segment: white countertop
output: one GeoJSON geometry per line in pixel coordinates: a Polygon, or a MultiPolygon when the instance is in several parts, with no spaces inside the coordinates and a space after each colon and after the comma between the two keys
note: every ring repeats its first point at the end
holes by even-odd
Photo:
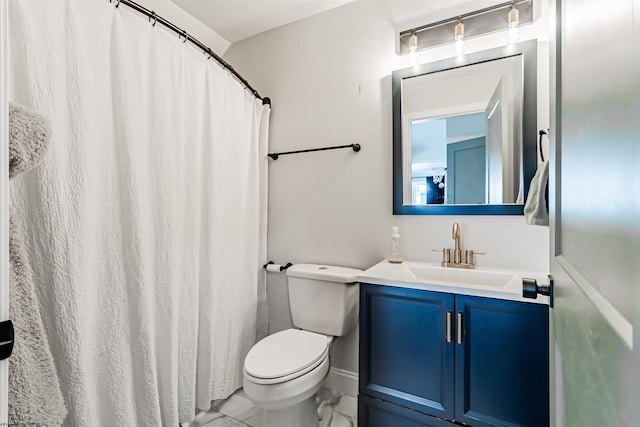
{"type": "Polygon", "coordinates": [[[549,305],[549,296],[538,295],[537,299],[522,298],[522,278],[529,278],[536,279],[539,286],[548,284],[547,274],[543,272],[532,272],[478,267],[470,270],[447,267],[443,267],[438,263],[415,262],[407,261],[398,264],[390,263],[385,260],[371,267],[358,276],[359,282],[380,285],[476,296],[549,305]]]}

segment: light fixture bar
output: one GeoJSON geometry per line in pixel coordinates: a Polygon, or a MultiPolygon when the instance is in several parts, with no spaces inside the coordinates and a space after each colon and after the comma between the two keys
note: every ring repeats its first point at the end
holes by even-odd
{"type": "Polygon", "coordinates": [[[519,26],[533,22],[533,0],[514,0],[471,12],[459,15],[453,17],[399,32],[399,54],[405,54],[410,52],[409,37],[417,36],[416,51],[452,42],[457,36],[456,28],[463,28],[465,40],[474,37],[519,26]],[[464,27],[457,27],[461,23],[464,27]]]}
{"type": "Polygon", "coordinates": [[[498,10],[508,8],[514,8],[523,4],[531,4],[532,7],[533,0],[522,0],[518,1],[511,1],[500,4],[464,14],[432,23],[406,30],[401,31],[399,34],[401,37],[410,34],[418,33],[425,30],[446,24],[455,23],[477,16],[498,10]]]}

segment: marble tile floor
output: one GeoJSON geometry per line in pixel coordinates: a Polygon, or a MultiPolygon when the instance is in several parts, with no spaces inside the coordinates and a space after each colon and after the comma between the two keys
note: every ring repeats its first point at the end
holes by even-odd
{"type": "MultiPolygon", "coordinates": [[[[261,427],[261,410],[256,408],[241,388],[227,399],[214,401],[210,411],[197,414],[194,422],[190,423],[190,427],[261,427]]],[[[357,427],[357,399],[347,395],[339,395],[325,388],[319,394],[321,411],[323,419],[320,423],[320,427],[357,427]]]]}

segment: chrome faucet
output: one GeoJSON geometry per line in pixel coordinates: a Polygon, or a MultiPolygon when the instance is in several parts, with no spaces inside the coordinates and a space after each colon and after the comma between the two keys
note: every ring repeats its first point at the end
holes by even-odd
{"type": "Polygon", "coordinates": [[[458,223],[454,223],[452,229],[452,237],[455,243],[453,253],[453,262],[451,259],[451,249],[447,248],[439,249],[435,249],[433,251],[442,252],[442,260],[441,265],[444,267],[448,267],[472,269],[475,268],[474,258],[475,254],[483,254],[485,253],[472,250],[464,250],[464,260],[460,242],[461,238],[460,227],[458,223]]]}
{"type": "Polygon", "coordinates": [[[454,263],[459,264],[461,263],[461,259],[460,238],[460,230],[459,225],[458,223],[454,223],[452,229],[452,238],[453,238],[455,242],[454,253],[454,263]]]}

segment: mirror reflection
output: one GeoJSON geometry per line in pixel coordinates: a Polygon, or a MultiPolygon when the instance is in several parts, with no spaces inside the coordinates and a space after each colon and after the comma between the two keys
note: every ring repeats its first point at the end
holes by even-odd
{"type": "Polygon", "coordinates": [[[523,64],[522,55],[518,55],[408,78],[402,79],[402,135],[404,172],[403,177],[403,205],[469,205],[521,203],[522,175],[521,149],[523,88],[523,64]]]}
{"type": "Polygon", "coordinates": [[[537,40],[523,42],[418,65],[392,72],[393,122],[393,213],[403,215],[522,215],[531,180],[536,170],[537,112],[537,40]]]}

